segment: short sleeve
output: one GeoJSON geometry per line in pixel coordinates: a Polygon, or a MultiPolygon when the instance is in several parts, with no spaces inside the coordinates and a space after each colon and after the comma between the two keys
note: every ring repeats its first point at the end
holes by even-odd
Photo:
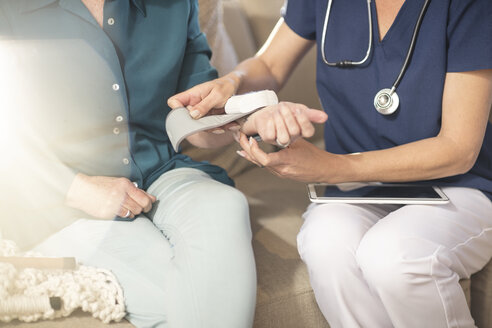
{"type": "Polygon", "coordinates": [[[178,92],[186,90],[198,84],[217,78],[217,71],[210,65],[211,51],[205,36],[200,30],[198,18],[198,5],[197,0],[191,0],[191,8],[188,23],[187,43],[181,71],[178,86],[178,92]]]}
{"type": "Polygon", "coordinates": [[[451,0],[447,31],[448,42],[447,69],[448,72],[457,72],[468,71],[492,68],[492,0],[451,0]]]}
{"type": "Polygon", "coordinates": [[[316,39],[316,11],[315,4],[316,0],[286,0],[286,1],[282,10],[282,14],[287,25],[297,34],[305,39],[314,40],[316,39]]]}

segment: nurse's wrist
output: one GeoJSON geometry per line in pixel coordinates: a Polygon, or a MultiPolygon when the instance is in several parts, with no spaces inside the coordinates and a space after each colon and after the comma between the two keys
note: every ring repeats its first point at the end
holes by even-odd
{"type": "Polygon", "coordinates": [[[361,155],[360,153],[341,155],[343,154],[335,154],[325,151],[323,156],[325,159],[321,164],[321,173],[320,182],[324,183],[335,184],[347,182],[361,181],[354,162],[359,159],[353,156],[361,155]]]}
{"type": "Polygon", "coordinates": [[[241,84],[244,76],[245,76],[245,73],[241,71],[237,70],[234,70],[223,77],[225,78],[229,81],[232,86],[234,90],[234,92],[233,94],[235,95],[241,84]]]}
{"type": "Polygon", "coordinates": [[[367,156],[367,153],[355,152],[357,153],[352,153],[343,155],[339,155],[340,159],[341,166],[340,175],[343,180],[338,182],[359,182],[380,181],[376,178],[380,178],[377,173],[378,167],[373,165],[378,163],[373,161],[367,156]]]}

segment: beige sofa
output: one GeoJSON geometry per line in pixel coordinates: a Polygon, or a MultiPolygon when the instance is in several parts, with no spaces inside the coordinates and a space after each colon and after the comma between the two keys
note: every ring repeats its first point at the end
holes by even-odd
{"type": "MultiPolygon", "coordinates": [[[[245,193],[249,201],[252,226],[254,236],[253,245],[256,259],[258,279],[257,303],[254,328],[316,328],[329,327],[316,305],[306,269],[298,255],[296,245],[296,235],[302,223],[301,215],[308,203],[305,184],[276,178],[265,170],[251,165],[235,154],[236,145],[213,151],[203,151],[189,148],[186,152],[195,159],[205,159],[225,167],[236,182],[238,188],[245,193]]],[[[264,41],[277,20],[283,0],[241,0],[224,0],[225,23],[240,60],[251,56],[264,41]]],[[[469,300],[471,295],[472,312],[479,328],[492,328],[492,265],[473,276],[470,289],[470,280],[461,281],[469,300]]],[[[312,51],[294,73],[290,82],[279,95],[281,99],[301,102],[315,108],[319,105],[314,82],[314,61],[315,55],[312,51]]],[[[12,323],[4,327],[33,328],[56,328],[60,327],[81,328],[101,328],[107,326],[85,314],[78,312],[68,318],[60,320],[40,322],[32,324],[12,323]]],[[[127,321],[108,325],[114,328],[133,327],[127,321]]],[[[321,133],[318,132],[312,141],[322,148],[321,133]]]]}

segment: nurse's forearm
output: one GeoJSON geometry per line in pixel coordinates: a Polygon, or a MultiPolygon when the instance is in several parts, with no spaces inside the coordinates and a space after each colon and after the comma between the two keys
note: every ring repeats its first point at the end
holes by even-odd
{"type": "Polygon", "coordinates": [[[254,57],[244,61],[237,66],[235,70],[231,73],[234,76],[232,77],[236,82],[237,94],[240,94],[258,90],[266,90],[264,89],[279,91],[281,87],[281,83],[275,77],[266,63],[260,58],[254,57]]]}
{"type": "Polygon", "coordinates": [[[444,87],[441,129],[437,137],[425,139],[389,149],[345,156],[341,157],[342,164],[337,166],[341,170],[335,174],[342,175],[338,179],[349,181],[368,181],[399,182],[434,179],[466,173],[471,169],[475,162],[481,149],[492,102],[492,70],[475,71],[447,74],[444,87]]]}
{"type": "Polygon", "coordinates": [[[469,171],[475,162],[476,158],[475,152],[466,150],[460,151],[455,142],[444,137],[435,137],[388,149],[338,156],[337,171],[330,177],[328,172],[325,176],[329,182],[335,183],[353,181],[409,182],[413,181],[428,180],[461,174],[469,171]]]}
{"type": "Polygon", "coordinates": [[[242,93],[250,91],[265,89],[270,89],[276,91],[280,90],[298,63],[302,58],[314,45],[314,41],[305,39],[299,36],[289,28],[281,17],[268,39],[255,57],[246,60],[239,64],[235,70],[235,75],[239,77],[238,82],[238,89],[237,93],[242,93]]]}

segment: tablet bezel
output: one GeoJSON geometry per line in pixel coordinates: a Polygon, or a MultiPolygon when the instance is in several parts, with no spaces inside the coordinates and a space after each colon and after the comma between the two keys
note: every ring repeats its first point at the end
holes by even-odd
{"type": "Polygon", "coordinates": [[[440,198],[384,198],[354,197],[319,197],[316,193],[315,185],[328,186],[337,186],[336,184],[316,183],[311,183],[307,185],[309,198],[312,203],[338,203],[361,204],[400,204],[404,205],[411,204],[445,204],[449,202],[449,199],[439,186],[434,186],[405,184],[377,183],[367,183],[367,185],[372,185],[394,187],[416,186],[423,187],[427,187],[431,188],[438,194],[440,198]]]}

